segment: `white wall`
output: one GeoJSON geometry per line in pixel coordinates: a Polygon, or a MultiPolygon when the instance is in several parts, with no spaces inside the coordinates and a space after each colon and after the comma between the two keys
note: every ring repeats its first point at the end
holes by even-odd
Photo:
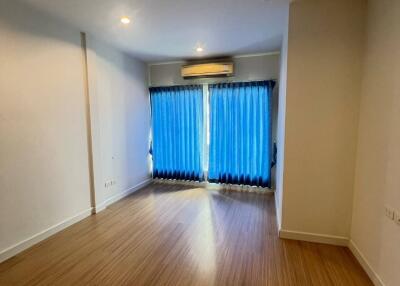
{"type": "MultiPolygon", "coordinates": [[[[0,198],[0,261],[5,259],[91,213],[90,188],[86,111],[84,59],[80,32],[52,18],[16,1],[0,0],[0,198]]],[[[89,88],[92,114],[93,143],[96,191],[96,206],[119,197],[128,190],[147,178],[147,159],[149,127],[149,106],[147,92],[147,70],[145,64],[129,57],[89,37],[88,63],[90,80],[89,88]],[[104,189],[104,181],[114,179],[117,183],[109,189],[104,189]]]]}
{"type": "Polygon", "coordinates": [[[271,53],[271,54],[256,56],[236,57],[233,59],[234,63],[234,77],[225,78],[199,79],[189,80],[181,78],[181,67],[184,62],[180,62],[161,64],[153,64],[149,65],[149,84],[152,86],[162,86],[181,85],[217,82],[229,80],[230,81],[252,81],[261,80],[278,79],[279,75],[279,53],[271,53]]]}
{"type": "MultiPolygon", "coordinates": [[[[150,86],[165,86],[178,85],[199,84],[223,82],[229,81],[230,82],[268,80],[272,79],[276,80],[276,85],[273,91],[272,102],[272,138],[275,143],[277,137],[278,113],[278,99],[280,80],[279,82],[281,60],[280,60],[280,52],[275,52],[271,53],[255,55],[239,56],[233,58],[234,66],[234,76],[226,78],[212,78],[190,79],[183,79],[181,75],[181,67],[185,62],[175,62],[159,64],[151,64],[148,68],[150,86]]],[[[276,170],[275,166],[271,171],[271,181],[272,189],[275,189],[275,174],[276,170]]]]}
{"type": "Polygon", "coordinates": [[[338,237],[341,242],[345,243],[350,234],[357,132],[364,26],[365,0],[349,0],[329,1],[308,0],[292,2],[290,9],[288,44],[287,87],[286,98],[286,123],[282,218],[282,229],[286,231],[338,237]]]}
{"type": "Polygon", "coordinates": [[[90,203],[85,115],[85,103],[83,83],[82,54],[79,31],[68,28],[34,11],[19,6],[17,2],[9,1],[0,1],[0,168],[0,261],[4,250],[46,229],[83,212],[90,214],[90,203]]]}
{"type": "Polygon", "coordinates": [[[400,2],[392,0],[370,0],[368,6],[367,42],[363,73],[356,171],[354,205],[351,234],[352,243],[357,247],[372,269],[381,279],[388,286],[400,285],[400,226],[385,217],[384,206],[390,206],[400,211],[400,113],[400,2]]]}
{"type": "MultiPolygon", "coordinates": [[[[231,77],[190,79],[183,79],[181,75],[181,67],[185,62],[175,62],[159,64],[150,64],[148,68],[150,86],[162,86],[181,85],[196,84],[213,83],[231,81],[235,82],[246,81],[268,80],[273,79],[277,81],[277,83],[274,89],[272,101],[273,117],[272,136],[275,141],[277,134],[278,94],[280,82],[279,83],[280,69],[280,52],[271,52],[273,53],[233,57],[234,67],[234,76],[231,77]]],[[[275,176],[273,175],[272,179],[274,184],[275,176]]]]}
{"type": "Polygon", "coordinates": [[[88,47],[89,91],[91,103],[94,169],[96,207],[101,209],[107,201],[149,179],[149,175],[147,158],[149,145],[150,113],[147,79],[147,65],[120,52],[89,36],[87,42],[88,47]],[[113,180],[117,183],[109,188],[105,188],[105,181],[113,180]]]}
{"type": "Polygon", "coordinates": [[[278,229],[281,229],[282,215],[283,194],[284,168],[284,160],[285,138],[285,129],[286,107],[286,99],[287,77],[287,63],[288,41],[289,8],[289,4],[288,3],[285,22],[285,27],[282,42],[280,57],[280,66],[279,87],[279,91],[277,113],[276,117],[277,119],[276,144],[277,142],[277,159],[275,179],[276,183],[275,199],[276,213],[277,219],[278,229]]]}

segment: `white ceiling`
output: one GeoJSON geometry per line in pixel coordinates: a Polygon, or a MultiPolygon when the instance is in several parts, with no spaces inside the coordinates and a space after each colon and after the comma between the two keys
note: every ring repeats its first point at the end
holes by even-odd
{"type": "Polygon", "coordinates": [[[24,0],[35,7],[67,22],[78,27],[83,31],[90,33],[147,62],[157,62],[191,58],[217,56],[227,56],[267,52],[279,50],[289,0],[24,0]],[[125,26],[120,23],[120,16],[127,16],[131,19],[131,23],[125,26]],[[204,46],[204,51],[200,56],[194,49],[199,45],[204,46]]]}

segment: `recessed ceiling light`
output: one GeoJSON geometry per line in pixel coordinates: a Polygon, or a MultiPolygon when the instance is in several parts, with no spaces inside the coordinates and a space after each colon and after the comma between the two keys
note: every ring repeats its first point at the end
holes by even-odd
{"type": "Polygon", "coordinates": [[[205,50],[201,47],[197,47],[196,49],[197,50],[195,51],[200,53],[204,51],[205,50]]]}
{"type": "Polygon", "coordinates": [[[129,24],[130,23],[130,19],[127,17],[123,17],[120,19],[121,23],[125,24],[129,24]]]}

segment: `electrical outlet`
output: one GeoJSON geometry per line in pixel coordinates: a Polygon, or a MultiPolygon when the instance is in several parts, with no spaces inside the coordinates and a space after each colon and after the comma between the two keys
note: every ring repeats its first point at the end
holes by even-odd
{"type": "Polygon", "coordinates": [[[115,180],[109,180],[105,182],[105,188],[109,188],[117,183],[116,182],[115,180]]]}
{"type": "Polygon", "coordinates": [[[399,211],[395,211],[394,214],[394,219],[397,224],[400,225],[400,212],[399,211]]]}
{"type": "Polygon", "coordinates": [[[388,206],[386,206],[385,209],[385,214],[389,219],[394,220],[395,218],[395,213],[394,209],[388,206]]]}

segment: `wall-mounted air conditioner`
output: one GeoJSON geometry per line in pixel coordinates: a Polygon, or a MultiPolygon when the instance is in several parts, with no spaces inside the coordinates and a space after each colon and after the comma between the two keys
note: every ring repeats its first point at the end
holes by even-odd
{"type": "Polygon", "coordinates": [[[229,76],[233,75],[234,67],[232,62],[215,62],[213,63],[203,63],[189,64],[182,66],[181,72],[182,78],[208,77],[214,77],[229,76]]]}

